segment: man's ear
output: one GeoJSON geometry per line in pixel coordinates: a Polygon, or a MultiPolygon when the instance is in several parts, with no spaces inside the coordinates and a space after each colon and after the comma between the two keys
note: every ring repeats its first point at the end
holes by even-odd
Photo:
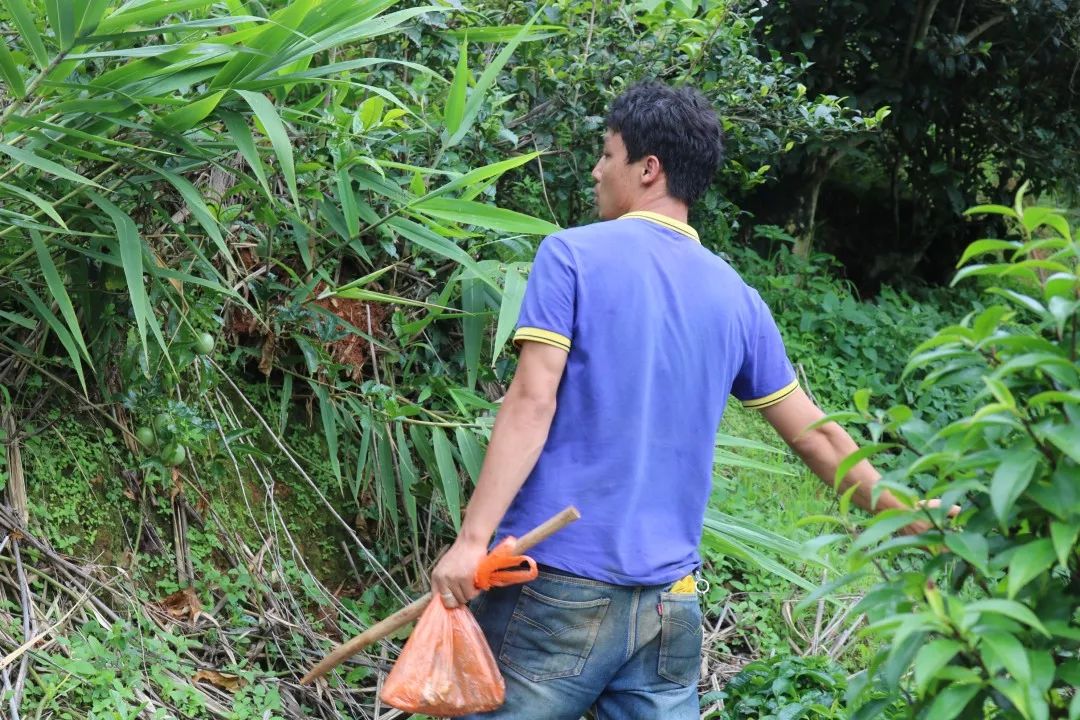
{"type": "Polygon", "coordinates": [[[649,155],[644,158],[642,168],[641,181],[643,185],[650,186],[659,180],[664,176],[663,168],[658,157],[654,155],[649,155]]]}

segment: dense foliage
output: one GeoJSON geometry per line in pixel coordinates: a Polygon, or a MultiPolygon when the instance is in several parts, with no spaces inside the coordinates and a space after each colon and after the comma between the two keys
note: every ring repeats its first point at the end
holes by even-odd
{"type": "Polygon", "coordinates": [[[978,232],[962,211],[976,202],[1007,202],[1022,179],[1032,182],[1034,192],[1057,191],[1073,197],[1080,172],[1077,73],[1080,50],[1080,9],[1073,0],[1001,2],[978,0],[957,3],[844,0],[820,3],[796,0],[749,3],[760,17],[754,35],[785,60],[812,63],[802,79],[811,92],[835,95],[867,113],[885,104],[893,111],[879,134],[805,145],[775,163],[778,183],[765,186],[751,205],[763,219],[792,226],[793,233],[809,241],[819,224],[825,249],[838,255],[859,284],[873,288],[901,273],[914,272],[931,281],[944,281],[956,257],[978,232]]]}
{"type": "MultiPolygon", "coordinates": [[[[392,643],[341,668],[329,693],[302,689],[293,681],[325,650],[424,589],[426,569],[451,535],[478,469],[494,410],[514,367],[507,346],[536,239],[558,227],[590,219],[589,178],[608,100],[634,79],[651,76],[700,86],[723,114],[729,159],[716,185],[691,219],[709,246],[723,253],[772,306],[804,383],[827,408],[840,408],[857,388],[868,388],[945,422],[962,418],[965,388],[942,381],[920,389],[902,380],[902,352],[954,318],[974,295],[913,287],[886,291],[864,304],[829,256],[799,251],[798,238],[777,226],[752,224],[741,200],[773,180],[771,165],[831,146],[876,142],[892,99],[844,103],[835,91],[814,86],[811,62],[768,52],[765,16],[724,1],[419,4],[377,0],[141,0],[0,0],[0,439],[0,487],[8,498],[0,517],[0,644],[7,653],[48,627],[57,630],[55,644],[23,648],[2,666],[5,711],[76,717],[360,717],[372,711],[374,682],[392,643]]],[[[793,600],[843,561],[818,535],[830,498],[776,443],[759,419],[734,408],[717,442],[717,480],[706,540],[709,621],[732,629],[709,651],[734,660],[780,651],[824,652],[853,666],[874,651],[846,629],[847,604],[804,647],[792,640],[809,622],[793,600]]],[[[799,677],[801,664],[777,661],[769,671],[799,677]]]]}
{"type": "Polygon", "coordinates": [[[1022,189],[1013,207],[990,205],[972,209],[1006,218],[1015,238],[977,240],[963,255],[958,280],[978,275],[996,281],[986,290],[987,306],[969,314],[962,323],[944,328],[916,348],[906,372],[924,374],[921,388],[961,383],[973,391],[962,418],[946,424],[902,404],[871,412],[866,392],[856,395],[856,404],[878,444],[867,447],[862,455],[902,446],[904,461],[886,477],[886,484],[898,489],[911,482],[949,503],[962,503],[961,515],[949,522],[940,510],[922,511],[933,528],[919,537],[891,538],[893,531],[911,520],[912,511],[888,511],[877,516],[852,545],[853,574],[840,583],[876,568],[882,576],[860,604],[873,621],[870,629],[886,641],[854,689],[859,718],[876,717],[886,700],[859,701],[859,688],[876,688],[907,697],[911,717],[947,720],[954,718],[1077,718],[1080,714],[1078,650],[1080,646],[1080,544],[1080,412],[1080,367],[1077,363],[1080,304],[1080,252],[1066,218],[1049,208],[1025,205],[1022,189]]]}

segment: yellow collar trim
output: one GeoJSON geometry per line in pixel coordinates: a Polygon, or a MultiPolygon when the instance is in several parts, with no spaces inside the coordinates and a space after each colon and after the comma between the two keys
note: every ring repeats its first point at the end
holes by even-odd
{"type": "Polygon", "coordinates": [[[700,239],[695,229],[687,224],[661,214],[649,211],[633,211],[623,215],[618,219],[629,219],[634,218],[647,220],[676,231],[700,243],[700,239]]]}

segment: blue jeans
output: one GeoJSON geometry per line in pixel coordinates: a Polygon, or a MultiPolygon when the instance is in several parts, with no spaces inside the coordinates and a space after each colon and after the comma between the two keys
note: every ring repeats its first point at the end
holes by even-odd
{"type": "Polygon", "coordinates": [[[702,641],[701,612],[696,594],[666,593],[667,586],[626,587],[607,584],[545,568],[529,584],[493,589],[475,598],[471,605],[506,681],[506,703],[496,711],[467,717],[481,719],[532,720],[579,720],[591,707],[599,720],[697,720],[700,716],[697,689],[702,641]]]}

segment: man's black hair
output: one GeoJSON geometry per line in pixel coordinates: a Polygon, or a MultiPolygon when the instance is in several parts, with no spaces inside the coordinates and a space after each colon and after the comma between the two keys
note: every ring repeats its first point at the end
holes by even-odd
{"type": "Polygon", "coordinates": [[[632,85],[612,102],[606,120],[607,129],[620,134],[628,153],[628,162],[634,162],[648,155],[657,155],[666,174],[668,194],[690,205],[705,193],[723,159],[723,144],[722,131],[714,109],[699,91],[689,87],[674,88],[658,81],[644,81],[632,85]]]}

